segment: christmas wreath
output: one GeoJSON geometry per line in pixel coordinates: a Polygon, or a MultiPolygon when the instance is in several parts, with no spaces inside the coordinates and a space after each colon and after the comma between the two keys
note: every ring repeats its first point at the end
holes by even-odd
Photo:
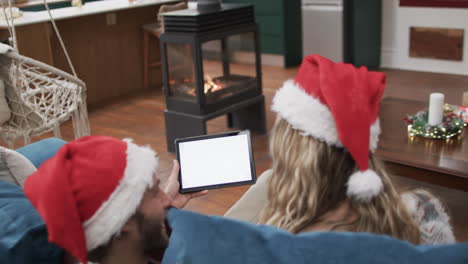
{"type": "Polygon", "coordinates": [[[444,111],[444,114],[442,122],[440,125],[433,126],[428,124],[428,111],[420,111],[413,115],[407,115],[404,119],[408,127],[408,134],[411,136],[421,136],[426,138],[441,139],[447,139],[462,133],[465,123],[464,117],[455,113],[449,107],[449,111],[444,111]]]}

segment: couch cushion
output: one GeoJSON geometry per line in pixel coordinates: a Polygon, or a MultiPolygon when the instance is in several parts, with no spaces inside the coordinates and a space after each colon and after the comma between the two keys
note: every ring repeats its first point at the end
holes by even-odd
{"type": "Polygon", "coordinates": [[[383,263],[433,264],[438,263],[464,264],[468,263],[468,243],[464,243],[448,245],[425,245],[415,246],[403,241],[384,236],[362,233],[334,232],[312,232],[295,235],[270,226],[262,226],[215,216],[207,216],[175,209],[169,209],[168,220],[172,230],[169,246],[163,258],[163,263],[181,263],[202,264],[221,263],[225,264],[238,263],[254,263],[259,264],[266,263],[318,263],[322,264],[329,263],[339,264],[352,263],[368,264],[383,263]]]}
{"type": "Polygon", "coordinates": [[[46,227],[40,216],[23,193],[21,187],[0,180],[0,263],[7,263],[24,264],[28,263],[35,264],[46,264],[61,263],[63,256],[63,250],[56,246],[48,242],[46,227]]]}
{"type": "Polygon", "coordinates": [[[0,180],[4,180],[8,182],[18,184],[23,187],[24,182],[29,175],[36,171],[36,167],[23,155],[13,150],[4,147],[0,147],[0,180]]]}
{"type": "Polygon", "coordinates": [[[21,148],[17,149],[16,151],[24,156],[29,159],[36,168],[39,168],[42,163],[50,158],[55,155],[59,148],[66,144],[66,141],[58,138],[48,138],[33,143],[21,148]]]}

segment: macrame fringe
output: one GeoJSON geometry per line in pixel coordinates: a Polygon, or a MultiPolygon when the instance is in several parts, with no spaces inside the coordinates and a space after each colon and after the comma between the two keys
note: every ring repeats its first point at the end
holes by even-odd
{"type": "Polygon", "coordinates": [[[80,104],[78,104],[77,110],[73,113],[72,117],[75,139],[80,138],[80,137],[90,135],[90,129],[89,125],[87,108],[86,103],[86,95],[84,92],[82,95],[82,99],[80,104]]]}

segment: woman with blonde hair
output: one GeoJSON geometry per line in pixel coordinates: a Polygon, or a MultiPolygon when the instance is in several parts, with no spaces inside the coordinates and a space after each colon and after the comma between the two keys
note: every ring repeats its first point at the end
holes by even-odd
{"type": "MultiPolygon", "coordinates": [[[[385,87],[385,73],[367,71],[366,67],[356,68],[350,64],[340,63],[336,64],[329,60],[318,55],[312,55],[305,58],[294,81],[290,80],[285,82],[273,99],[272,108],[277,114],[277,119],[271,132],[270,149],[272,160],[272,168],[260,177],[258,183],[249,190],[234,207],[227,212],[226,216],[274,226],[296,233],[311,231],[337,231],[368,232],[387,235],[414,243],[435,243],[454,242],[453,235],[446,214],[441,206],[436,214],[429,214],[426,207],[413,206],[412,212],[405,203],[420,204],[420,199],[413,195],[404,201],[399,195],[381,164],[373,154],[377,146],[380,129],[378,115],[379,104],[385,87]],[[432,221],[443,227],[445,233],[440,234],[440,229],[421,228],[428,225],[420,221],[432,221]],[[423,211],[416,214],[429,216],[416,219],[415,214],[417,210],[423,211]]],[[[430,201],[436,201],[432,196],[430,201]]]]}

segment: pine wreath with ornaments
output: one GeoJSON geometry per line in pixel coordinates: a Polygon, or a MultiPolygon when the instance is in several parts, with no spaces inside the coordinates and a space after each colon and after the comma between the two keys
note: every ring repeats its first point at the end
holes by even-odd
{"type": "Polygon", "coordinates": [[[422,136],[427,138],[442,139],[447,139],[452,137],[461,133],[465,124],[465,120],[462,116],[457,114],[452,111],[448,112],[444,112],[442,123],[440,125],[432,126],[428,124],[428,111],[420,111],[414,115],[407,115],[404,120],[408,127],[408,132],[410,136],[422,136]]]}

